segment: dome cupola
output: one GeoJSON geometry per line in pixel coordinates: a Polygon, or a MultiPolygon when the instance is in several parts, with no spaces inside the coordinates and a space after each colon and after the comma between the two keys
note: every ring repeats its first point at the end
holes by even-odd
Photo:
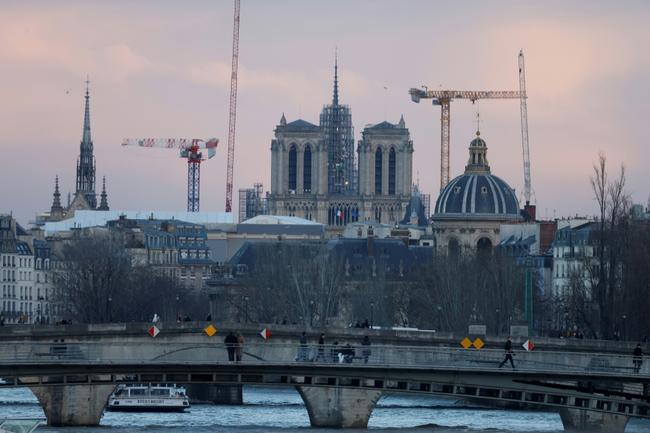
{"type": "Polygon", "coordinates": [[[520,220],[519,205],[514,190],[504,181],[491,173],[487,157],[487,146],[485,141],[477,130],[476,136],[469,144],[469,157],[464,174],[453,179],[443,188],[436,202],[433,218],[438,220],[455,219],[520,220]]]}

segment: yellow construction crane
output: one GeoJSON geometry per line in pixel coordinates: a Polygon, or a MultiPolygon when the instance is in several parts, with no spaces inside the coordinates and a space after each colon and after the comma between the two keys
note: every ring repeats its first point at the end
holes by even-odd
{"type": "Polygon", "coordinates": [[[454,99],[468,99],[473,103],[480,99],[519,99],[521,107],[521,118],[522,142],[524,165],[524,195],[526,202],[530,201],[531,190],[527,119],[524,60],[522,50],[519,54],[519,67],[520,91],[474,91],[452,90],[429,90],[423,85],[424,90],[412,87],[409,91],[412,101],[419,103],[421,99],[431,99],[433,105],[441,105],[441,159],[440,186],[441,190],[450,182],[450,102],[454,99]]]}

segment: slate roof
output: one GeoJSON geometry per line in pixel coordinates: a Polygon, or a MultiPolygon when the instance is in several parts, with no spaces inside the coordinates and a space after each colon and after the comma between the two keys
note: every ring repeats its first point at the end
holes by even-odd
{"type": "Polygon", "coordinates": [[[284,126],[280,126],[284,130],[291,130],[306,131],[304,130],[321,131],[319,126],[309,122],[302,119],[298,119],[288,123],[284,126]]]}

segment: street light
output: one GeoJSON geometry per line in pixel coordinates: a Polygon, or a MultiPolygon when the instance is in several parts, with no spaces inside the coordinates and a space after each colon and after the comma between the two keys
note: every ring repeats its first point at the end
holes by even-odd
{"type": "Polygon", "coordinates": [[[626,323],[627,315],[625,314],[622,315],[623,325],[623,340],[626,341],[627,339],[627,330],[626,323]]]}
{"type": "Polygon", "coordinates": [[[177,322],[179,322],[181,321],[180,314],[179,306],[180,296],[178,293],[175,298],[176,302],[176,314],[177,322]]]}
{"type": "Polygon", "coordinates": [[[500,332],[500,309],[498,308],[495,310],[496,314],[496,335],[499,336],[500,332]]]}
{"type": "Polygon", "coordinates": [[[112,298],[110,294],[108,297],[108,319],[109,323],[112,322],[112,298]]]}
{"type": "Polygon", "coordinates": [[[248,323],[248,304],[249,298],[250,297],[246,296],[242,299],[244,300],[245,314],[245,323],[248,323]]]}
{"type": "Polygon", "coordinates": [[[374,302],[371,302],[370,305],[370,328],[372,329],[374,325],[374,302]]]}
{"type": "Polygon", "coordinates": [[[438,332],[441,332],[441,314],[442,308],[439,304],[437,307],[438,325],[438,332]]]}
{"type": "Polygon", "coordinates": [[[313,327],[314,311],[314,301],[312,300],[310,300],[310,326],[313,327]]]}

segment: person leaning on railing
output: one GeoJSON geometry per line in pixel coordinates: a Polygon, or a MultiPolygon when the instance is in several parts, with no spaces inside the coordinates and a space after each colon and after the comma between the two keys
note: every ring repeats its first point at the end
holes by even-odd
{"type": "Polygon", "coordinates": [[[643,360],[643,352],[640,343],[638,343],[633,352],[633,357],[634,373],[639,373],[643,360]]]}

